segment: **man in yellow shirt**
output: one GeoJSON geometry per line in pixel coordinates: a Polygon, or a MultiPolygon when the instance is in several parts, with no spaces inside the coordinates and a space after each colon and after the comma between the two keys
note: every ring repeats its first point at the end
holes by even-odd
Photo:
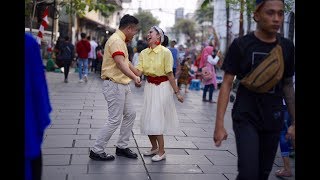
{"type": "Polygon", "coordinates": [[[106,154],[104,150],[110,138],[121,123],[120,132],[116,147],[116,155],[131,158],[137,158],[137,154],[132,151],[128,148],[128,143],[136,114],[133,103],[133,99],[129,84],[131,80],[140,85],[141,84],[140,77],[133,73],[134,66],[129,61],[126,43],[130,42],[135,34],[138,32],[138,19],[133,16],[126,14],[121,18],[119,28],[108,40],[105,45],[101,73],[101,77],[103,80],[103,93],[108,105],[108,117],[105,125],[99,132],[93,148],[91,149],[89,157],[94,160],[105,161],[113,160],[116,158],[112,155],[106,154]]]}

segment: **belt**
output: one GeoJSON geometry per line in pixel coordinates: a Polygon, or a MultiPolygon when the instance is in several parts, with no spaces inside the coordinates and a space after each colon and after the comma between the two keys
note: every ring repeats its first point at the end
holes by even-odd
{"type": "Polygon", "coordinates": [[[154,83],[152,84],[158,85],[163,82],[168,80],[168,77],[166,76],[156,76],[158,77],[147,76],[147,81],[150,83],[154,83]]]}

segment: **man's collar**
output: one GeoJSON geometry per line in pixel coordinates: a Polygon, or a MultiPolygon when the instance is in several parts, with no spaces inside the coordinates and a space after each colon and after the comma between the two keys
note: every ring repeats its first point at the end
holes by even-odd
{"type": "Polygon", "coordinates": [[[116,33],[120,36],[123,41],[127,40],[126,39],[126,36],[125,35],[121,30],[117,29],[115,33],[116,33]]]}

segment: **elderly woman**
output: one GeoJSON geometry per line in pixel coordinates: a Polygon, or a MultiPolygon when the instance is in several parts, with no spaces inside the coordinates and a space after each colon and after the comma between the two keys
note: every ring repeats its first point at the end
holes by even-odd
{"type": "Polygon", "coordinates": [[[144,103],[142,111],[140,127],[141,129],[141,133],[148,135],[150,141],[152,146],[150,150],[143,153],[146,156],[154,155],[151,161],[160,161],[166,158],[164,147],[164,139],[163,134],[171,130],[176,130],[179,125],[173,94],[177,97],[178,101],[183,102],[183,99],[176,84],[172,70],[173,62],[173,58],[169,49],[161,45],[164,40],[164,33],[159,27],[153,26],[149,31],[147,38],[149,48],[144,49],[139,56],[139,60],[135,74],[139,75],[143,74],[148,77],[144,89],[144,103]]]}

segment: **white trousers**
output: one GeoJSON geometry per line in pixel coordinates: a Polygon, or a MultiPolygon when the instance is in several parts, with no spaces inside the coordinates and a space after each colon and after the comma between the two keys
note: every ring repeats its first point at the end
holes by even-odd
{"type": "Polygon", "coordinates": [[[103,153],[106,146],[109,140],[120,124],[121,122],[120,132],[119,137],[117,143],[117,147],[122,149],[127,148],[132,129],[136,115],[136,112],[133,105],[133,99],[130,88],[130,84],[126,85],[115,83],[110,80],[104,80],[103,85],[103,93],[108,105],[108,115],[107,120],[105,124],[98,134],[97,138],[93,147],[92,151],[99,154],[103,153]]]}

